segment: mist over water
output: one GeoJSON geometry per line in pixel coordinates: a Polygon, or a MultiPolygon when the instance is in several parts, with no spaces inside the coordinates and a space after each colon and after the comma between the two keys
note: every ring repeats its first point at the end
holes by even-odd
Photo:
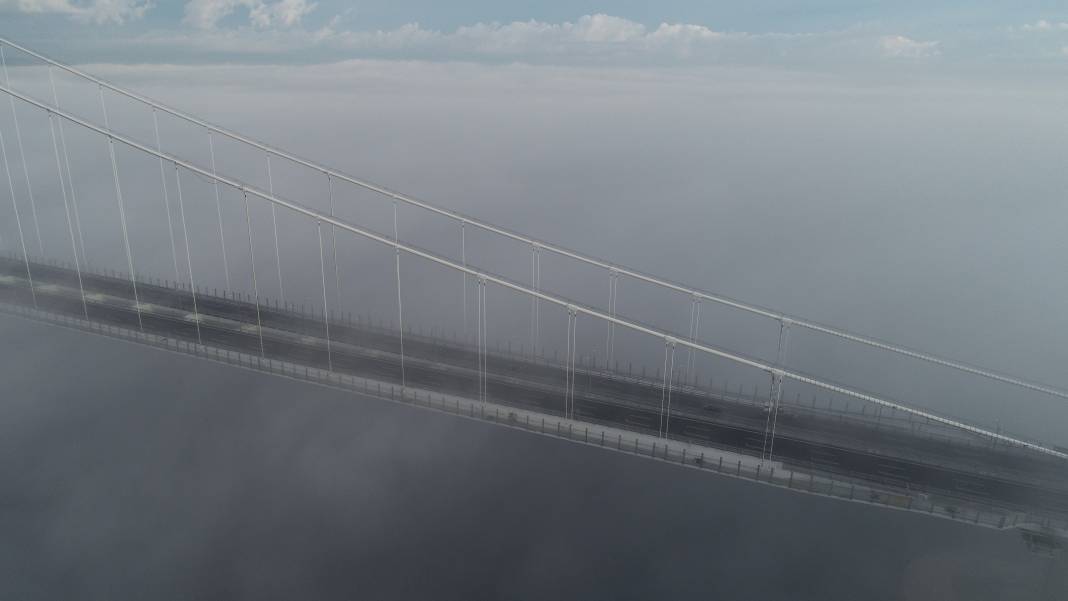
{"type": "Polygon", "coordinates": [[[3,318],[5,352],[2,460],[3,496],[0,593],[22,599],[143,597],[162,598],[433,598],[438,599],[571,597],[575,598],[902,599],[1037,599],[1054,565],[1026,551],[1020,536],[777,490],[361,398],[43,326],[3,318]],[[63,365],[59,376],[40,378],[44,364],[63,365]]]}
{"type": "MultiPolygon", "coordinates": [[[[943,599],[1036,598],[1051,568],[1011,533],[1002,534],[764,489],[229,370],[6,319],[0,322],[10,402],[4,402],[5,542],[11,597],[48,598],[75,591],[126,596],[484,597],[501,596],[943,599]]],[[[1065,182],[1061,84],[1017,79],[1002,87],[937,73],[896,74],[877,83],[855,75],[724,68],[650,71],[383,62],[301,67],[88,67],[90,71],[273,145],[472,216],[678,282],[1065,388],[1063,278],[1058,278],[1065,182]]],[[[787,366],[1039,440],[1065,444],[1064,403],[933,369],[793,330],[787,366]]],[[[90,260],[98,267],[126,270],[104,140],[65,125],[90,260]]],[[[159,161],[117,145],[137,272],[173,279],[175,269],[161,196],[159,161]]],[[[394,319],[393,248],[348,236],[337,241],[343,289],[327,291],[331,310],[394,319]]],[[[401,263],[406,325],[464,331],[463,277],[406,257],[401,263]]],[[[46,115],[18,108],[34,186],[46,255],[70,257],[46,115]]],[[[200,286],[223,288],[213,184],[185,171],[180,179],[189,219],[191,262],[200,286]]],[[[278,225],[287,300],[315,308],[322,302],[315,223],[281,213],[278,225]]],[[[767,359],[775,356],[778,324],[703,304],[701,341],[767,359]]],[[[619,313],[678,334],[687,332],[690,300],[625,279],[620,282],[619,313]]],[[[607,303],[608,275],[542,253],[542,288],[589,305],[607,303]]],[[[467,229],[467,260],[481,269],[529,283],[531,250],[467,229]]],[[[529,300],[491,287],[486,310],[491,343],[529,345],[529,300]]],[[[232,287],[250,292],[248,241],[241,195],[219,187],[232,287]]],[[[459,260],[457,224],[400,205],[400,238],[459,260]]],[[[392,236],[393,206],[351,186],[336,185],[337,215],[392,236]]],[[[328,210],[326,177],[272,160],[272,182],[277,195],[328,210]]],[[[250,209],[260,294],[278,297],[270,208],[253,200],[250,209]]],[[[217,170],[262,189],[268,188],[264,157],[215,137],[217,170]]],[[[207,133],[159,117],[164,149],[209,166],[207,133]]],[[[663,341],[617,331],[617,359],[654,371],[663,359],[663,341]]],[[[138,140],[154,142],[152,114],[109,94],[111,125],[138,140]]],[[[768,390],[760,375],[701,358],[698,381],[768,390]]],[[[96,123],[101,119],[95,88],[59,78],[62,104],[96,123]]],[[[565,311],[542,307],[542,346],[564,352],[565,311]]],[[[580,353],[605,359],[604,324],[579,322],[580,353]]],[[[44,71],[16,70],[12,77],[36,98],[51,99],[44,71]]],[[[5,250],[16,250],[5,190],[2,227],[5,250]]],[[[174,219],[177,182],[172,164],[164,166],[174,219]]],[[[0,126],[10,138],[10,108],[2,101],[0,126]]],[[[183,241],[178,240],[179,280],[187,277],[183,241]]],[[[29,207],[16,187],[25,226],[29,207]]],[[[813,393],[787,385],[786,397],[813,393]]]]}

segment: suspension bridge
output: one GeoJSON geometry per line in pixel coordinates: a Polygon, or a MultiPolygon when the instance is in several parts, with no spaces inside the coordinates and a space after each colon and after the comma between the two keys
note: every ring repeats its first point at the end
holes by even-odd
{"type": "Polygon", "coordinates": [[[1013,390],[1064,401],[1067,391],[750,304],[555,245],[373,184],[188,114],[1,38],[0,59],[10,118],[0,130],[0,154],[9,206],[0,258],[0,313],[383,399],[794,491],[1003,529],[1017,528],[1038,551],[1060,548],[1068,538],[1068,449],[914,403],[872,393],[791,367],[787,350],[791,331],[804,331],[1013,390]],[[778,330],[772,357],[723,348],[701,332],[701,307],[715,306],[765,320],[778,330]],[[621,281],[681,298],[689,318],[686,332],[655,324],[657,315],[619,311],[621,281]],[[606,302],[581,302],[564,287],[543,285],[543,257],[597,272],[608,291],[606,302]],[[402,233],[402,209],[418,211],[454,228],[457,249],[436,250],[402,233]],[[491,269],[492,259],[472,251],[472,237],[516,247],[518,270],[491,269]],[[377,223],[343,216],[341,203],[354,190],[369,195],[384,217],[377,223]],[[167,150],[159,118],[207,139],[197,151],[167,150]],[[703,371],[741,373],[766,382],[767,393],[719,386],[703,371]],[[326,201],[275,191],[287,179],[325,182],[326,201]],[[260,164],[264,181],[253,181],[238,154],[260,164]],[[411,304],[420,302],[435,307],[414,326],[411,304]],[[289,241],[301,235],[311,252],[290,251],[289,241]],[[135,133],[116,125],[139,119],[150,124],[135,133]],[[79,94],[61,102],[57,78],[79,94]],[[358,240],[367,253],[345,251],[346,240],[358,240]],[[136,244],[147,230],[153,246],[136,244]],[[788,384],[799,391],[792,400],[783,390],[788,384]]]}

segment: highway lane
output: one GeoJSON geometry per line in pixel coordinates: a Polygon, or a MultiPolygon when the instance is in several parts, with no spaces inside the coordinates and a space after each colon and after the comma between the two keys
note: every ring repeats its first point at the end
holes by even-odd
{"type": "MultiPolygon", "coordinates": [[[[1004,478],[840,446],[825,434],[849,427],[840,422],[819,431],[819,439],[795,435],[787,423],[775,443],[776,460],[873,481],[990,500],[1010,506],[1068,512],[1068,482],[1063,486],[1037,486],[1029,481],[1027,471],[1016,471],[1018,478],[1004,478]]],[[[727,402],[709,403],[710,396],[681,392],[670,430],[671,437],[758,455],[763,442],[764,412],[761,408],[727,402]]],[[[652,382],[643,383],[614,374],[589,373],[576,391],[576,413],[579,418],[645,431],[657,430],[660,387],[652,382]]],[[[559,367],[513,356],[491,355],[489,393],[493,400],[553,414],[562,414],[564,377],[559,367]]],[[[476,358],[472,348],[405,336],[406,374],[410,386],[477,398],[476,358]]],[[[400,382],[397,334],[361,325],[330,326],[335,340],[333,358],[335,371],[392,382],[400,382]]],[[[282,310],[260,308],[264,325],[264,353],[267,357],[326,368],[327,359],[321,321],[282,310]]],[[[203,313],[200,331],[204,344],[255,354],[259,353],[259,332],[255,327],[256,307],[248,303],[197,294],[197,304],[203,313]]],[[[141,301],[154,306],[141,314],[146,330],[185,340],[196,340],[196,323],[192,316],[192,297],[187,291],[138,283],[141,301]]],[[[91,294],[90,317],[96,321],[137,328],[137,315],[130,301],[130,283],[104,276],[87,276],[84,283],[91,294]]],[[[78,316],[82,311],[81,303],[70,287],[72,273],[57,267],[33,266],[41,307],[78,316]]],[[[6,299],[29,304],[28,289],[1,285],[6,299]]],[[[1041,471],[1046,467],[1037,456],[1031,464],[1025,456],[1000,454],[1002,459],[1041,471]]],[[[24,274],[21,264],[0,263],[0,272],[24,274]]],[[[795,418],[786,413],[781,419],[787,422],[795,418]]],[[[810,415],[798,425],[802,426],[813,420],[810,415]]],[[[924,439],[904,442],[926,443],[924,439]]]]}

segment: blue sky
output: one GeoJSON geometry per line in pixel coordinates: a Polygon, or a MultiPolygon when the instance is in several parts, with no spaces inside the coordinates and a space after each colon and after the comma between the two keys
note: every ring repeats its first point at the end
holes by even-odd
{"type": "Polygon", "coordinates": [[[589,2],[473,0],[459,4],[425,0],[344,2],[331,0],[0,0],[0,33],[75,60],[110,60],[120,62],[304,61],[317,62],[361,57],[502,62],[648,64],[709,63],[840,65],[920,63],[935,64],[1007,62],[1052,65],[1068,64],[1068,5],[1038,0],[1005,3],[950,1],[907,2],[760,0],[745,2],[703,2],[692,0],[589,2]]]}

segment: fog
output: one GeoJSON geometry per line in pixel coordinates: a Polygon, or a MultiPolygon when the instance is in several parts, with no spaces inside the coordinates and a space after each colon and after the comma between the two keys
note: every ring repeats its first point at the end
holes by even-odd
{"type": "MultiPolygon", "coordinates": [[[[864,334],[1063,387],[1065,308],[1058,260],[1063,254],[1064,85],[1042,79],[923,71],[860,74],[720,68],[646,70],[354,61],[319,66],[89,66],[87,70],[262,141],[479,219],[675,281],[864,334]]],[[[13,597],[33,597],[30,583],[48,581],[41,598],[72,590],[166,596],[364,596],[694,596],[824,598],[989,598],[1035,596],[1049,566],[1026,553],[1017,537],[785,494],[541,440],[129,348],[3,318],[5,369],[12,400],[4,405],[12,538],[32,547],[22,574],[56,573],[55,578],[11,577],[13,597]],[[963,579],[955,593],[933,588],[932,573],[963,579]]],[[[1063,403],[793,330],[786,363],[791,368],[1042,441],[1065,444],[1063,403]]],[[[106,142],[68,123],[65,127],[89,260],[96,267],[126,271],[106,142]]],[[[137,272],[173,280],[175,269],[161,193],[159,162],[117,144],[137,272]]],[[[393,248],[344,235],[337,241],[342,290],[328,289],[330,309],[389,321],[395,316],[393,248]]],[[[72,257],[46,115],[18,107],[46,256],[72,257]]],[[[463,330],[462,277],[405,256],[401,264],[406,326],[463,330]]],[[[176,242],[179,280],[193,267],[199,286],[224,287],[214,188],[186,171],[180,178],[191,230],[187,264],[183,239],[176,242]]],[[[279,213],[285,299],[313,307],[322,303],[315,223],[279,213]]],[[[753,357],[774,358],[778,324],[704,304],[699,340],[753,357]]],[[[690,300],[625,279],[620,282],[619,314],[677,334],[687,332],[690,300]]],[[[543,254],[541,278],[545,290],[593,306],[607,303],[608,274],[543,254]]],[[[531,249],[467,230],[467,261],[479,269],[529,283],[531,249]]],[[[486,307],[491,343],[529,344],[529,300],[490,286],[486,307]]],[[[397,208],[400,238],[459,260],[459,226],[403,205],[397,208]]],[[[231,285],[250,291],[250,258],[241,196],[219,188],[231,285]]],[[[345,220],[392,236],[392,204],[351,186],[335,185],[336,213],[345,220]]],[[[272,183],[277,195],[327,211],[326,177],[272,160],[272,183]]],[[[253,244],[261,294],[278,297],[270,208],[252,200],[253,244]]],[[[258,188],[269,188],[263,156],[215,138],[217,169],[258,188]]],[[[163,149],[210,166],[207,134],[160,115],[163,149]]],[[[108,94],[109,118],[114,129],[154,145],[152,113],[108,94]]],[[[617,331],[617,359],[656,370],[663,358],[663,341],[617,331]]],[[[768,389],[763,376],[702,358],[696,369],[699,382],[768,389]]],[[[62,106],[95,122],[102,119],[95,88],[59,77],[62,106]]],[[[563,353],[565,312],[542,306],[540,344],[563,353]]],[[[30,209],[13,144],[10,108],[0,113],[25,230],[30,209]]],[[[605,358],[605,325],[580,321],[580,353],[605,358]]],[[[12,80],[38,99],[52,98],[44,70],[18,68],[12,80]]],[[[18,250],[5,191],[3,249],[18,250]]],[[[166,165],[172,221],[178,181],[166,165]]],[[[813,393],[787,385],[786,396],[813,393]]]]}

